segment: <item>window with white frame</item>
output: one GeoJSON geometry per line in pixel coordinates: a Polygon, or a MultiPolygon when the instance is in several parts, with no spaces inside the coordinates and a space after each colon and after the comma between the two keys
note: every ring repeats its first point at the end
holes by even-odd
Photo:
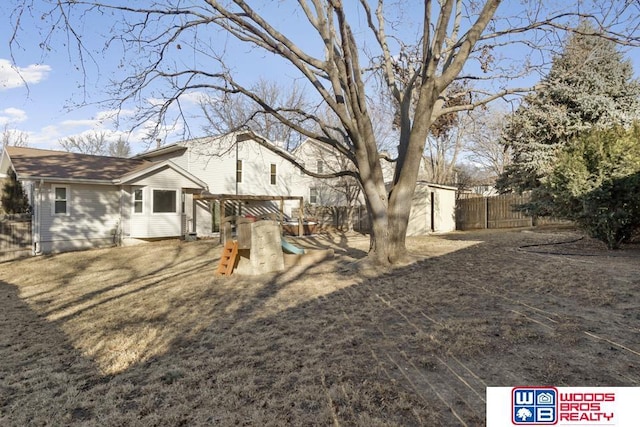
{"type": "Polygon", "coordinates": [[[177,213],[177,190],[171,190],[153,189],[153,204],[152,213],[177,213]]]}
{"type": "Polygon", "coordinates": [[[136,188],[133,192],[133,211],[135,214],[139,214],[143,213],[143,189],[141,188],[136,188]]]}
{"type": "Polygon", "coordinates": [[[53,213],[56,215],[67,215],[69,212],[69,187],[63,186],[54,186],[54,198],[53,213]]]}
{"type": "Polygon", "coordinates": [[[318,202],[318,189],[313,187],[311,189],[310,187],[309,199],[309,203],[312,204],[317,204],[318,202]]]}
{"type": "Polygon", "coordinates": [[[237,160],[236,165],[236,182],[238,183],[242,183],[243,165],[243,161],[241,160],[237,160]]]}
{"type": "Polygon", "coordinates": [[[275,185],[277,181],[277,171],[276,164],[270,164],[270,183],[271,185],[275,185]]]}
{"type": "Polygon", "coordinates": [[[321,174],[322,173],[324,172],[324,162],[321,160],[317,160],[317,173],[321,174]]]}

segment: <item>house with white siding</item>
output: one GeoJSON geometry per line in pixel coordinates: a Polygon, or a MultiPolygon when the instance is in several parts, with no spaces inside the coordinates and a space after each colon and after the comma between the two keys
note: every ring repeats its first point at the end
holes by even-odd
{"type": "Polygon", "coordinates": [[[10,169],[15,172],[17,180],[22,183],[32,208],[33,252],[37,254],[66,251],[119,244],[126,244],[152,239],[184,236],[194,232],[197,227],[193,196],[208,188],[204,182],[170,160],[155,162],[137,159],[129,159],[17,147],[6,147],[0,159],[0,174],[7,175],[10,169]]]}
{"type": "MultiPolygon", "coordinates": [[[[319,206],[337,206],[360,205],[364,204],[359,185],[353,177],[320,178],[307,175],[301,173],[303,185],[305,189],[305,199],[309,204],[319,206]]],[[[293,150],[292,154],[309,172],[327,176],[346,170],[353,169],[352,164],[342,155],[331,150],[323,144],[319,143],[312,139],[306,139],[293,150]]]]}
{"type": "MultiPolygon", "coordinates": [[[[209,195],[215,195],[220,199],[226,196],[260,196],[266,199],[269,195],[275,198],[282,196],[307,198],[308,189],[305,178],[293,164],[294,159],[292,155],[272,142],[252,132],[236,132],[218,136],[214,136],[182,141],[139,154],[134,159],[156,162],[170,161],[203,181],[207,186],[209,195]]],[[[284,200],[281,207],[279,202],[264,200],[239,200],[226,204],[227,212],[221,215],[218,203],[212,197],[207,200],[195,200],[195,215],[197,219],[196,229],[198,236],[206,236],[218,231],[221,216],[234,215],[258,215],[270,212],[279,212],[282,207],[286,216],[292,216],[292,209],[299,207],[295,200],[284,200]]]]}
{"type": "MultiPolygon", "coordinates": [[[[419,179],[417,183],[411,206],[405,207],[411,211],[407,233],[410,237],[432,233],[455,231],[455,204],[457,188],[451,186],[435,184],[419,179]]],[[[365,202],[357,183],[353,178],[341,178],[321,179],[308,176],[304,179],[308,192],[308,201],[311,205],[324,206],[364,206],[365,202]]],[[[308,138],[293,151],[293,155],[311,171],[320,174],[330,174],[352,167],[344,157],[328,149],[325,145],[308,138]]],[[[392,181],[394,173],[394,163],[383,159],[381,163],[384,181],[388,184],[392,181]]]]}
{"type": "MultiPolygon", "coordinates": [[[[303,181],[307,191],[306,199],[311,205],[330,206],[365,205],[365,202],[356,179],[351,177],[329,178],[318,178],[310,176],[306,176],[303,181]]],[[[292,154],[308,171],[323,175],[329,175],[346,170],[354,170],[353,164],[345,156],[335,152],[325,145],[312,139],[306,139],[293,150],[292,154]]],[[[381,165],[385,182],[390,182],[393,177],[393,163],[382,159],[381,165]]]]}

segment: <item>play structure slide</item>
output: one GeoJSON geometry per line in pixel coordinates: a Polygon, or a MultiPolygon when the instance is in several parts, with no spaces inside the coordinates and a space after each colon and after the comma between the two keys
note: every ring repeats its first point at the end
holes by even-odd
{"type": "Polygon", "coordinates": [[[281,242],[282,248],[285,253],[292,254],[301,255],[305,253],[303,249],[296,246],[288,242],[284,239],[282,239],[281,242]]]}

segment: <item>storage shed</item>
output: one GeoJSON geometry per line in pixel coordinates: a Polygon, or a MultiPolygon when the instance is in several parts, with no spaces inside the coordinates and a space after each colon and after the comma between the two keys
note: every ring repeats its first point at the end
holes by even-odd
{"type": "Polygon", "coordinates": [[[454,231],[456,227],[455,216],[456,187],[430,183],[418,180],[413,198],[407,232],[407,236],[417,236],[432,233],[441,233],[454,231]]]}

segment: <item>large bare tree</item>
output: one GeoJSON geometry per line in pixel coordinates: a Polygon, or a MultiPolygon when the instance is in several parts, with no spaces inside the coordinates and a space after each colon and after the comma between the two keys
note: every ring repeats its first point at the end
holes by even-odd
{"type": "Polygon", "coordinates": [[[131,155],[130,143],[120,136],[117,140],[110,139],[106,132],[93,131],[88,133],[62,138],[58,142],[65,151],[85,154],[118,157],[126,158],[131,155]]]}
{"type": "MultiPolygon", "coordinates": [[[[200,100],[200,106],[206,119],[204,130],[212,134],[224,134],[240,130],[251,130],[282,146],[285,150],[289,151],[299,144],[305,138],[297,132],[264,110],[261,105],[239,93],[224,93],[211,96],[203,96],[200,100]]],[[[310,107],[304,92],[297,86],[287,87],[277,82],[260,79],[250,89],[252,93],[269,105],[277,105],[282,106],[282,110],[289,109],[294,112],[288,117],[295,122],[298,116],[295,112],[309,109],[310,107]]]]}
{"type": "Polygon", "coordinates": [[[502,144],[500,138],[504,126],[507,121],[509,116],[506,112],[494,109],[483,109],[480,111],[477,110],[466,116],[462,124],[468,131],[465,149],[470,160],[479,165],[490,174],[488,175],[493,181],[505,171],[505,167],[511,162],[511,152],[510,148],[502,144]]]}
{"type": "Polygon", "coordinates": [[[7,123],[5,125],[0,136],[1,140],[1,146],[4,147],[10,146],[25,147],[29,147],[29,136],[26,132],[11,128],[7,123]]]}
{"type": "MultiPolygon", "coordinates": [[[[169,1],[159,0],[146,2],[81,0],[30,0],[13,12],[15,23],[35,9],[33,3],[50,5],[38,18],[52,29],[63,27],[67,43],[75,43],[80,68],[94,59],[96,50],[86,45],[84,21],[99,14],[104,21],[113,18],[105,52],[132,56],[121,62],[130,72],[112,88],[114,99],[123,104],[153,96],[159,99],[140,120],[155,118],[159,122],[173,106],[181,107],[181,96],[194,91],[214,91],[225,94],[241,94],[257,103],[266,112],[305,137],[313,138],[348,159],[354,166],[332,176],[352,176],[360,183],[372,221],[370,256],[379,263],[393,263],[406,256],[405,241],[409,213],[427,137],[434,122],[443,115],[476,107],[522,89],[504,86],[505,78],[521,73],[499,61],[502,47],[515,43],[530,50],[559,40],[556,32],[575,27],[578,19],[592,19],[604,37],[628,44],[638,44],[632,29],[638,28],[637,2],[548,2],[532,0],[505,5],[504,16],[497,14],[501,0],[456,0],[392,2],[381,0],[305,0],[277,2],[234,0],[169,1]],[[340,126],[324,122],[312,109],[294,110],[275,105],[257,95],[239,76],[237,68],[229,64],[234,55],[261,52],[264,58],[281,60],[290,67],[286,70],[314,91],[318,104],[331,110],[340,126]],[[398,130],[394,180],[385,184],[370,104],[372,91],[380,90],[374,81],[383,82],[385,96],[397,106],[395,117],[398,130]],[[486,84],[462,105],[447,106],[446,89],[457,80],[487,81],[500,77],[499,84],[486,84]],[[189,55],[176,61],[174,52],[188,50],[189,55]],[[168,84],[157,90],[160,81],[168,84]],[[232,43],[242,49],[227,47],[232,43]]],[[[544,64],[546,56],[519,58],[510,65],[544,64]]],[[[46,31],[42,46],[50,49],[51,33],[46,31]]]]}

